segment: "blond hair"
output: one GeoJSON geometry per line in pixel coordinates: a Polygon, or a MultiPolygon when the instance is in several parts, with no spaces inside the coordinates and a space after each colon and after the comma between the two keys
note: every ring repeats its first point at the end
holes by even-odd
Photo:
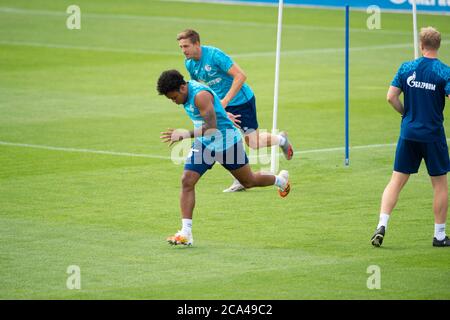
{"type": "Polygon", "coordinates": [[[200,40],[200,36],[195,30],[189,29],[187,29],[177,35],[177,41],[179,41],[183,39],[189,39],[193,44],[198,42],[199,44],[200,40]]]}
{"type": "Polygon", "coordinates": [[[428,27],[424,28],[421,28],[420,35],[420,41],[422,45],[425,49],[432,50],[436,50],[436,51],[440,48],[441,40],[441,35],[439,31],[432,27],[428,27]]]}

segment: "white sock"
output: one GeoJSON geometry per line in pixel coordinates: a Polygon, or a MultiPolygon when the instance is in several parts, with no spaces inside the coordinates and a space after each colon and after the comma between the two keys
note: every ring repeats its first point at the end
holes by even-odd
{"type": "Polygon", "coordinates": [[[286,183],[285,179],[279,176],[275,175],[275,181],[274,185],[280,188],[280,189],[284,189],[284,188],[286,184],[286,183]]]}
{"type": "Polygon", "coordinates": [[[435,230],[434,237],[439,241],[445,240],[444,239],[446,235],[445,230],[446,226],[445,222],[444,224],[435,224],[435,230]]]}
{"type": "Polygon", "coordinates": [[[377,229],[381,227],[382,226],[384,226],[387,231],[387,229],[388,221],[390,217],[391,216],[385,213],[381,213],[380,215],[379,222],[377,228],[377,229]]]}
{"type": "Polygon", "coordinates": [[[284,146],[286,142],[286,138],[285,137],[281,135],[277,135],[277,136],[279,139],[279,146],[284,146]]]}
{"type": "Polygon", "coordinates": [[[192,219],[182,219],[182,233],[189,234],[193,233],[192,232],[192,219]]]}

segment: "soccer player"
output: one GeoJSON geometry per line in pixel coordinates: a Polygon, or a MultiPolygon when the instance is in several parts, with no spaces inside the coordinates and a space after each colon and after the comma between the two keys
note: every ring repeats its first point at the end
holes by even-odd
{"type": "MultiPolygon", "coordinates": [[[[221,104],[234,124],[240,127],[245,137],[245,141],[248,146],[253,149],[257,149],[274,145],[279,145],[287,160],[291,160],[293,156],[293,150],[292,146],[289,142],[286,132],[282,132],[277,135],[259,132],[256,110],[255,97],[253,91],[245,82],[247,78],[243,70],[227,55],[219,49],[211,46],[204,46],[200,44],[200,36],[196,31],[188,29],[177,35],[177,40],[182,51],[186,58],[185,65],[190,75],[191,79],[202,82],[210,87],[218,95],[221,100],[221,104]]],[[[236,178],[231,186],[223,191],[225,192],[234,192],[246,189],[236,178]]]]}
{"type": "Polygon", "coordinates": [[[274,185],[278,187],[281,198],[287,196],[290,190],[289,177],[288,172],[283,170],[277,175],[258,173],[254,173],[250,168],[243,144],[241,135],[227,115],[221,104],[220,100],[212,89],[194,80],[186,82],[181,74],[175,70],[170,70],[162,73],[158,79],[157,90],[160,95],[164,95],[178,105],[183,105],[185,111],[194,123],[194,130],[190,131],[178,129],[169,129],[161,134],[161,139],[170,145],[183,139],[194,138],[191,151],[186,161],[181,181],[181,189],[180,202],[182,221],[182,229],[174,235],[167,239],[171,245],[193,245],[192,226],[192,219],[195,202],[195,186],[203,174],[213,166],[216,161],[231,173],[245,188],[260,187],[274,185]]]}
{"type": "Polygon", "coordinates": [[[447,143],[443,123],[444,119],[443,114],[446,96],[450,97],[450,68],[437,59],[441,41],[441,34],[433,27],[421,28],[420,37],[420,45],[423,57],[402,64],[391,84],[387,95],[387,99],[394,109],[402,115],[401,130],[397,146],[393,173],[390,181],[386,187],[382,197],[379,221],[376,232],[371,239],[372,246],[380,247],[383,241],[390,216],[397,202],[400,192],[409,179],[410,174],[417,173],[422,159],[424,158],[434,192],[434,199],[433,206],[435,218],[435,230],[432,245],[436,247],[450,247],[450,241],[445,232],[448,204],[448,190],[447,173],[449,169],[449,157],[447,143]],[[403,91],[404,97],[404,105],[398,98],[403,91]]]}

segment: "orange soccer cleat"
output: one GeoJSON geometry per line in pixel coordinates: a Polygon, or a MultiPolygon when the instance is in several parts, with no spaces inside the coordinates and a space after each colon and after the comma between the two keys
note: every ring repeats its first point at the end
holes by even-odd
{"type": "Polygon", "coordinates": [[[281,132],[280,135],[282,135],[286,140],[285,144],[282,146],[279,147],[282,149],[284,155],[287,160],[291,160],[293,157],[294,153],[293,148],[291,144],[288,139],[287,133],[285,132],[281,132]]]}
{"type": "Polygon", "coordinates": [[[278,189],[278,194],[279,192],[280,197],[284,198],[289,194],[290,190],[290,184],[288,181],[287,184],[285,188],[283,189],[285,190],[278,189]]]}
{"type": "Polygon", "coordinates": [[[284,198],[285,197],[289,194],[290,190],[289,175],[288,171],[284,170],[281,170],[278,176],[279,177],[285,182],[283,187],[282,188],[278,188],[278,192],[280,196],[280,197],[284,198]]]}
{"type": "Polygon", "coordinates": [[[172,245],[184,245],[189,246],[193,245],[193,239],[192,234],[187,234],[183,233],[180,231],[179,230],[176,234],[167,238],[168,243],[172,245]]]}

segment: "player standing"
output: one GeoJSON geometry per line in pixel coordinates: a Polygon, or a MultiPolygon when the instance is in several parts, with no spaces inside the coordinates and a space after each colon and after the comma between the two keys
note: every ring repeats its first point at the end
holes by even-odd
{"type": "Polygon", "coordinates": [[[423,57],[402,64],[395,77],[388,92],[387,99],[394,109],[402,115],[401,131],[397,146],[393,173],[390,181],[384,191],[382,198],[379,223],[376,231],[371,240],[372,245],[379,247],[383,241],[390,216],[397,202],[400,192],[409,179],[410,174],[417,173],[422,159],[424,158],[434,191],[434,199],[433,206],[435,218],[435,231],[432,245],[438,247],[450,247],[450,241],[445,232],[448,204],[448,190],[447,173],[450,169],[447,143],[443,123],[444,119],[443,112],[445,105],[445,97],[450,95],[450,68],[437,59],[441,41],[441,35],[436,29],[429,27],[420,29],[420,43],[423,57]],[[404,106],[400,100],[399,95],[404,92],[404,106]]]}

